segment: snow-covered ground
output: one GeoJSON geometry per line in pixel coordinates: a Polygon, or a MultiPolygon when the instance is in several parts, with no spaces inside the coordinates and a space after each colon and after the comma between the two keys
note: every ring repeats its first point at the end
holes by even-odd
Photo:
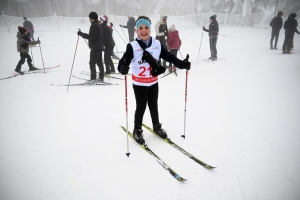
{"type": "MultiPolygon", "coordinates": [[[[198,62],[197,60],[202,33],[200,28],[186,22],[169,19],[169,27],[173,22],[177,26],[183,43],[180,52],[184,58],[188,52],[193,63],[188,77],[186,139],[181,138],[184,130],[185,82],[185,71],[179,71],[178,76],[170,75],[160,80],[159,111],[160,119],[170,138],[176,143],[200,159],[218,168],[210,170],[204,168],[146,130],[143,134],[149,147],[172,168],[179,174],[189,180],[182,183],[173,178],[154,158],[136,144],[133,140],[129,139],[129,158],[125,155],[127,151],[127,136],[118,125],[126,125],[125,98],[124,81],[109,79],[118,86],[71,87],[55,86],[50,84],[67,84],[70,76],[77,40],[77,29],[81,28],[83,32],[88,32],[89,24],[86,18],[86,25],[73,25],[68,28],[68,32],[42,31],[36,33],[35,38],[40,37],[43,58],[46,68],[60,64],[61,68],[53,69],[46,73],[31,74],[0,81],[1,104],[0,139],[0,200],[81,199],[156,199],[168,200],[229,199],[300,199],[300,129],[299,125],[300,113],[300,53],[289,55],[280,55],[285,31],[281,31],[277,50],[269,50],[270,30],[241,27],[220,26],[220,34],[217,47],[219,61],[206,63],[202,61],[210,56],[208,36],[204,33],[198,62]]],[[[16,50],[16,26],[11,33],[0,31],[1,43],[0,78],[11,75],[19,59],[19,55],[16,50]]],[[[83,39],[80,37],[72,74],[86,78],[80,71],[89,71],[89,50],[83,39]]],[[[132,131],[135,102],[130,79],[128,85],[128,109],[129,130],[132,131]]],[[[43,68],[40,49],[37,45],[32,50],[35,66],[43,68]]],[[[115,30],[114,35],[119,50],[125,50],[125,44],[115,30]]],[[[151,127],[151,118],[147,108],[143,121],[151,127]]],[[[296,52],[300,47],[300,37],[296,33],[294,41],[296,52]]],[[[125,21],[115,21],[117,32],[125,39],[118,23],[125,23],[125,21]]],[[[71,77],[71,83],[80,83],[84,81],[71,77]]],[[[28,65],[24,64],[22,69],[27,71],[28,65]]],[[[37,32],[39,24],[35,24],[37,32]]]]}

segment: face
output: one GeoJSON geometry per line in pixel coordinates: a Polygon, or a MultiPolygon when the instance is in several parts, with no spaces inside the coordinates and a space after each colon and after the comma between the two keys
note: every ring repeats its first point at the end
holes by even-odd
{"type": "Polygon", "coordinates": [[[89,19],[89,20],[91,24],[94,20],[90,18],[89,19]]]}
{"type": "Polygon", "coordinates": [[[151,30],[148,26],[144,25],[143,25],[139,26],[139,27],[137,31],[137,33],[140,39],[141,38],[142,40],[146,40],[150,37],[151,31],[151,30]]]}
{"type": "Polygon", "coordinates": [[[213,20],[209,19],[209,22],[212,23],[212,21],[213,20]]]}
{"type": "Polygon", "coordinates": [[[163,20],[163,23],[166,23],[167,21],[167,19],[165,17],[163,20]]]}

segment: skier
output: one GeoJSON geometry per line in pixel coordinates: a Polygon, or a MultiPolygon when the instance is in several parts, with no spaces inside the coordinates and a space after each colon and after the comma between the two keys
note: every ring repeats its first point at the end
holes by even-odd
{"type": "MultiPolygon", "coordinates": [[[[169,51],[177,57],[178,50],[180,49],[181,44],[181,40],[179,36],[179,33],[174,24],[172,24],[169,29],[169,32],[167,40],[166,40],[169,51]]],[[[172,63],[169,63],[169,72],[172,72],[172,63]]],[[[176,71],[176,67],[175,65],[173,70],[176,71]]]]}
{"type": "Polygon", "coordinates": [[[28,21],[26,17],[23,17],[24,21],[23,23],[23,27],[25,27],[28,31],[28,36],[32,39],[30,40],[35,41],[34,36],[33,38],[34,34],[34,27],[32,23],[30,22],[32,21],[28,21]]]}
{"type": "Polygon", "coordinates": [[[18,26],[17,38],[17,50],[20,54],[20,60],[17,65],[15,71],[21,74],[23,74],[23,72],[21,71],[21,67],[24,63],[26,58],[29,68],[30,71],[37,70],[32,64],[32,60],[29,54],[28,55],[29,49],[29,45],[34,44],[38,44],[42,43],[38,40],[39,41],[32,41],[30,40],[28,30],[24,27],[18,26]]]}
{"type": "Polygon", "coordinates": [[[283,45],[283,54],[289,54],[293,48],[294,47],[293,43],[294,33],[297,32],[295,33],[299,34],[299,30],[298,32],[297,27],[298,24],[295,18],[296,18],[297,15],[295,13],[291,13],[288,18],[285,22],[284,25],[285,33],[285,37],[283,45]]]}
{"type": "MultiPolygon", "coordinates": [[[[107,22],[107,26],[109,21],[109,24],[109,28],[111,28],[113,32],[113,24],[114,23],[110,22],[107,15],[103,15],[103,16],[107,22]]],[[[118,56],[113,52],[112,57],[114,59],[115,59],[119,60],[118,56]]]]}
{"type": "Polygon", "coordinates": [[[152,120],[153,129],[156,134],[163,138],[167,138],[167,132],[162,127],[162,125],[159,120],[158,111],[158,93],[159,89],[158,84],[158,75],[164,73],[166,69],[157,62],[160,57],[174,64],[179,68],[189,70],[191,65],[187,58],[182,61],[172,54],[157,40],[151,37],[151,20],[146,16],[139,16],[136,22],[137,37],[136,40],[127,44],[126,50],[118,65],[118,70],[121,74],[126,75],[130,69],[129,65],[131,65],[133,88],[136,101],[136,105],[133,135],[136,142],[143,145],[145,142],[143,135],[142,125],[143,117],[147,104],[149,108],[152,120]]]}
{"type": "Polygon", "coordinates": [[[121,29],[122,28],[127,28],[128,30],[129,37],[129,41],[132,42],[134,40],[135,26],[135,20],[134,16],[133,18],[131,14],[127,14],[128,19],[126,27],[125,25],[122,25],[120,24],[121,29]]]}
{"type": "MultiPolygon", "coordinates": [[[[160,42],[163,46],[163,47],[167,49],[166,36],[167,38],[169,31],[168,33],[167,22],[167,16],[163,14],[160,15],[160,20],[155,24],[156,38],[156,39],[160,41],[160,42]]],[[[163,64],[163,66],[166,67],[166,62],[164,59],[163,64]]],[[[161,59],[158,61],[161,62],[161,59]]]]}
{"type": "Polygon", "coordinates": [[[89,49],[90,47],[90,63],[89,61],[91,73],[90,80],[86,82],[89,84],[95,84],[98,82],[103,82],[104,78],[104,71],[102,58],[103,44],[103,35],[100,24],[98,22],[98,16],[96,12],[92,12],[89,14],[89,18],[91,25],[89,30],[89,34],[78,31],[77,34],[82,37],[86,39],[88,39],[89,49]],[[96,65],[97,63],[100,72],[99,73],[99,78],[100,79],[96,80],[96,65]]]}
{"type": "Polygon", "coordinates": [[[101,26],[103,34],[104,55],[104,62],[106,67],[106,71],[105,74],[115,73],[115,70],[113,62],[111,57],[112,55],[115,44],[112,37],[112,30],[107,24],[107,22],[104,16],[102,16],[99,21],[100,21],[101,26]]]}
{"type": "Polygon", "coordinates": [[[283,22],[282,18],[283,14],[282,10],[281,12],[280,10],[277,14],[277,16],[273,18],[271,22],[270,21],[270,25],[272,28],[271,38],[270,43],[270,49],[273,49],[273,41],[275,37],[275,42],[274,49],[277,49],[277,44],[279,36],[280,29],[282,28],[283,22]]]}
{"type": "Polygon", "coordinates": [[[210,46],[211,56],[209,59],[216,60],[217,58],[217,48],[216,48],[218,37],[219,28],[218,23],[216,19],[216,15],[214,15],[209,18],[210,26],[209,24],[209,29],[206,29],[203,25],[203,31],[205,31],[209,33],[210,46]]]}

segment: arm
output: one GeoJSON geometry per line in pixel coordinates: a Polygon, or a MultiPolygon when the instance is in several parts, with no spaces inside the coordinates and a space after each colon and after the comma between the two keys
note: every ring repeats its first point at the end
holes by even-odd
{"type": "Polygon", "coordinates": [[[270,26],[273,27],[273,18],[270,23],[270,26]]]}
{"type": "Polygon", "coordinates": [[[121,74],[120,69],[123,64],[124,65],[128,65],[129,67],[130,63],[130,62],[133,58],[133,49],[130,43],[128,44],[127,45],[126,50],[119,62],[118,66],[118,70],[121,74]],[[124,58],[126,59],[127,63],[124,63],[124,58]]]}
{"type": "Polygon", "coordinates": [[[167,61],[168,62],[172,63],[177,67],[181,69],[183,69],[183,65],[182,61],[178,59],[175,55],[172,54],[166,49],[161,45],[161,51],[160,58],[161,58],[167,61]]]}

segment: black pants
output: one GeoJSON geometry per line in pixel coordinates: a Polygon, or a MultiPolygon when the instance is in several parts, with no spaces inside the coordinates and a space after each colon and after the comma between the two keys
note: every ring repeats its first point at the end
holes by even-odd
{"type": "Polygon", "coordinates": [[[34,31],[33,31],[29,33],[29,38],[31,38],[31,41],[35,41],[34,36],[34,31]]]}
{"type": "Polygon", "coordinates": [[[210,42],[210,46],[211,56],[213,58],[217,58],[217,49],[216,47],[218,38],[217,36],[213,36],[209,38],[210,42]]]}
{"type": "Polygon", "coordinates": [[[134,31],[128,31],[129,37],[129,42],[135,41],[134,40],[134,31]]]}
{"type": "MultiPolygon", "coordinates": [[[[176,56],[177,58],[177,54],[179,49],[170,49],[170,53],[176,56]]],[[[169,68],[172,68],[172,64],[170,61],[169,66],[169,68]]],[[[175,67],[176,67],[176,66],[175,65],[175,67]]]]}
{"type": "Polygon", "coordinates": [[[27,64],[28,62],[29,70],[32,66],[32,60],[29,54],[27,53],[20,53],[20,60],[17,65],[16,68],[18,70],[20,70],[22,65],[25,63],[25,59],[27,59],[27,64]]]}
{"type": "Polygon", "coordinates": [[[107,73],[110,72],[115,72],[115,70],[113,62],[111,57],[113,54],[113,52],[114,46],[110,45],[112,46],[105,46],[104,55],[104,62],[106,67],[106,71],[107,73]]]}
{"type": "Polygon", "coordinates": [[[285,38],[284,40],[283,47],[282,47],[284,52],[290,52],[293,47],[294,47],[293,42],[294,34],[290,35],[291,34],[285,34],[285,38]]]}
{"type": "Polygon", "coordinates": [[[275,41],[274,48],[278,47],[277,46],[277,44],[279,36],[279,29],[278,31],[276,30],[277,31],[272,31],[270,43],[271,48],[273,48],[273,41],[275,37],[275,41]]]}
{"type": "Polygon", "coordinates": [[[135,120],[134,121],[134,129],[141,129],[142,125],[143,117],[146,109],[147,103],[149,108],[152,120],[152,123],[156,125],[157,124],[159,123],[158,108],[158,94],[159,92],[158,83],[155,84],[149,87],[145,86],[141,86],[133,85],[134,92],[136,101],[135,120]]]}
{"type": "Polygon", "coordinates": [[[104,69],[102,59],[102,50],[98,49],[91,49],[90,52],[90,63],[89,61],[91,74],[90,78],[91,80],[95,80],[96,78],[96,65],[97,63],[100,72],[99,74],[99,78],[102,79],[104,78],[104,69]]]}

